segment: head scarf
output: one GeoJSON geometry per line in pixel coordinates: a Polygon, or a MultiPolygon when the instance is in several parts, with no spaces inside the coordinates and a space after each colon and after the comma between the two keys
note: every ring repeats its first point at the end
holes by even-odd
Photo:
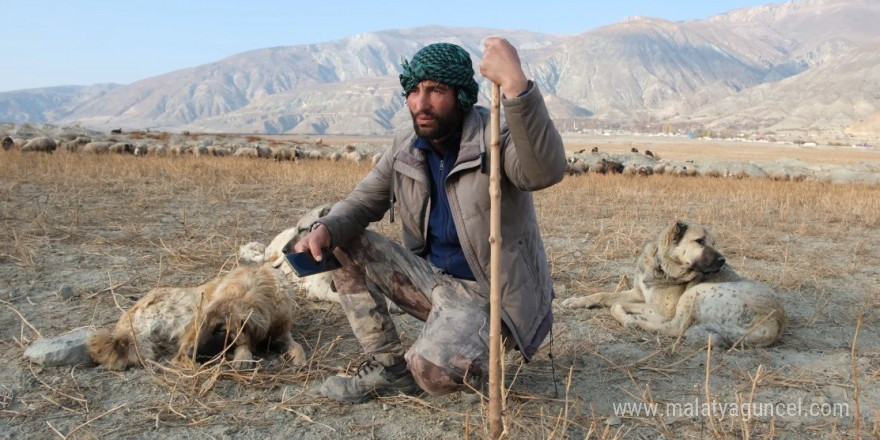
{"type": "Polygon", "coordinates": [[[402,63],[403,73],[400,74],[400,81],[405,96],[423,80],[431,80],[456,87],[457,92],[457,99],[460,107],[464,110],[470,109],[477,101],[479,87],[474,78],[474,72],[470,56],[462,47],[450,43],[436,43],[424,47],[415,54],[410,61],[404,59],[402,63]]]}

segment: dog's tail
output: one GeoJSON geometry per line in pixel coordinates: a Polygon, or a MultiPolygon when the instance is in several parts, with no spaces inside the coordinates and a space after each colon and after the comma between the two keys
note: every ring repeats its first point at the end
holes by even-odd
{"type": "Polygon", "coordinates": [[[731,325],[711,323],[698,323],[689,328],[685,334],[685,339],[690,343],[696,345],[706,344],[708,338],[712,338],[712,346],[721,349],[728,349],[745,333],[745,329],[737,325],[731,325]]]}
{"type": "Polygon", "coordinates": [[[122,370],[131,366],[139,365],[138,353],[133,336],[129,331],[122,334],[116,334],[108,329],[99,329],[88,338],[87,345],[87,350],[94,361],[111,370],[122,370]]]}

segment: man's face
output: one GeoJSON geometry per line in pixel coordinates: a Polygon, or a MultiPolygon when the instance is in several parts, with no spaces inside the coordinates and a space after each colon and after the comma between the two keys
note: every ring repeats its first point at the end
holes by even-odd
{"type": "Polygon", "coordinates": [[[430,80],[423,80],[407,94],[406,101],[413,120],[413,124],[416,134],[429,140],[434,141],[443,140],[458,129],[462,119],[461,112],[458,108],[455,93],[455,89],[451,86],[430,80]]]}

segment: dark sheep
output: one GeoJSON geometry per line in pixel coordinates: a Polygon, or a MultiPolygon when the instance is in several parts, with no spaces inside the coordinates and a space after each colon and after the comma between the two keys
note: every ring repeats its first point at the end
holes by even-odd
{"type": "Polygon", "coordinates": [[[134,146],[130,143],[115,143],[109,147],[109,153],[126,154],[134,154],[134,150],[135,150],[134,146]]]}
{"type": "Polygon", "coordinates": [[[606,161],[607,165],[607,172],[613,174],[619,174],[623,173],[624,168],[625,168],[623,164],[619,162],[613,161],[606,161]]]}
{"type": "Polygon", "coordinates": [[[122,134],[122,130],[121,128],[119,129],[113,129],[111,130],[111,134],[122,134]]]}
{"type": "Polygon", "coordinates": [[[654,158],[655,157],[652,151],[650,150],[646,150],[644,154],[648,157],[654,158]]]}
{"type": "Polygon", "coordinates": [[[637,153],[640,151],[637,148],[633,147],[632,149],[631,147],[631,152],[633,153],[637,153]]]}
{"type": "Polygon", "coordinates": [[[603,174],[619,174],[623,173],[625,166],[621,163],[607,160],[603,158],[594,165],[590,170],[596,173],[603,174]]]}
{"type": "Polygon", "coordinates": [[[598,147],[593,147],[591,151],[593,153],[598,153],[599,151],[598,147]]]}
{"type": "Polygon", "coordinates": [[[2,150],[7,151],[13,148],[15,144],[12,138],[8,136],[5,136],[2,140],[2,150]]]}

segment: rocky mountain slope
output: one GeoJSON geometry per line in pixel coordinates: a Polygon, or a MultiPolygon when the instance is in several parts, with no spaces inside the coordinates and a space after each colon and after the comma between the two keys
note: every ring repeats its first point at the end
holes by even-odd
{"type": "MultiPolygon", "coordinates": [[[[258,133],[384,134],[408,117],[397,81],[401,57],[410,57],[422,45],[441,40],[461,44],[479,61],[484,37],[502,34],[518,46],[526,71],[546,93],[555,119],[564,130],[617,127],[642,131],[658,131],[662,129],[801,133],[811,130],[837,135],[862,133],[876,135],[870,122],[876,118],[877,70],[880,64],[876,49],[880,43],[880,3],[873,0],[812,0],[746,8],[696,21],[675,22],[640,16],[577,35],[566,36],[491,29],[428,27],[370,33],[319,44],[267,48],[237,54],[216,62],[177,71],[122,86],[44,89],[0,94],[0,120],[12,122],[44,122],[80,125],[98,129],[123,128],[258,133]]],[[[482,84],[485,104],[487,84],[482,84]]]]}

